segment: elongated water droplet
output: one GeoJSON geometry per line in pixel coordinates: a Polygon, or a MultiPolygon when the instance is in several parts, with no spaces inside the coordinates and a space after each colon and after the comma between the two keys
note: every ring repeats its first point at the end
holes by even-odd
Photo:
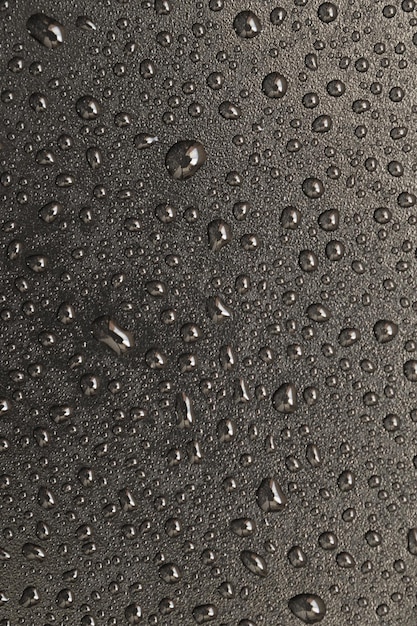
{"type": "Polygon", "coordinates": [[[306,624],[316,624],[323,620],[326,614],[326,607],[323,600],[318,595],[312,594],[300,594],[293,597],[288,601],[289,610],[299,619],[306,624]]]}
{"type": "Polygon", "coordinates": [[[240,555],[242,562],[249,571],[258,576],[262,577],[266,577],[268,574],[268,569],[267,564],[264,558],[260,555],[252,551],[248,550],[243,550],[240,555]]]}
{"type": "Polygon", "coordinates": [[[134,346],[134,338],[131,332],[122,328],[115,320],[106,315],[95,319],[92,326],[94,337],[99,341],[103,343],[113,350],[116,354],[120,355],[125,353],[134,346]]]}
{"type": "Polygon", "coordinates": [[[30,34],[41,44],[50,49],[54,49],[63,43],[65,35],[64,27],[57,21],[53,18],[41,13],[36,13],[29,17],[27,21],[26,26],[30,34]]]}

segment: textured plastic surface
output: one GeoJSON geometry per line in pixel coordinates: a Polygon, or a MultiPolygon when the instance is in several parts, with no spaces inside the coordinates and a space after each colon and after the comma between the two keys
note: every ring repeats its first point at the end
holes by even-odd
{"type": "Polygon", "coordinates": [[[416,116],[417,9],[413,0],[403,2],[282,0],[282,7],[266,0],[129,0],[1,0],[0,197],[1,278],[0,299],[0,626],[82,626],[151,625],[294,626],[321,622],[325,626],[417,625],[417,570],[416,453],[417,409],[415,128],[416,116]]]}

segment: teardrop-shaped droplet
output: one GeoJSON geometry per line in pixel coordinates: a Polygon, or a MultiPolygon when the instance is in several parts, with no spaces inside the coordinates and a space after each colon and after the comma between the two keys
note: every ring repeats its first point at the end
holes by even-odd
{"type": "Polygon", "coordinates": [[[278,512],[283,510],[287,504],[288,500],[279,483],[272,477],[268,478],[265,478],[261,483],[257,491],[257,502],[260,508],[265,512],[278,512]]]}
{"type": "Polygon", "coordinates": [[[22,553],[27,560],[38,561],[42,561],[45,557],[45,553],[43,549],[39,546],[32,543],[25,543],[22,548],[22,553]]]}
{"type": "Polygon", "coordinates": [[[328,321],[331,317],[331,312],[328,307],[320,303],[316,303],[309,306],[307,310],[307,315],[311,320],[319,323],[323,323],[328,321]]]}
{"type": "Polygon", "coordinates": [[[126,620],[129,625],[134,625],[142,623],[142,610],[140,606],[136,603],[132,603],[126,607],[124,612],[126,620]]]}
{"type": "Polygon", "coordinates": [[[53,420],[56,424],[60,424],[65,422],[69,420],[72,415],[73,411],[71,406],[65,405],[53,405],[50,410],[50,415],[53,420]]]}
{"type": "Polygon", "coordinates": [[[41,487],[39,490],[38,495],[38,502],[42,508],[43,508],[47,510],[52,509],[55,505],[55,499],[51,491],[45,487],[41,487]]]}
{"type": "Polygon", "coordinates": [[[140,133],[134,137],[134,143],[135,147],[141,150],[149,148],[156,144],[159,140],[157,136],[146,133],[140,133]]]}
{"type": "Polygon", "coordinates": [[[68,325],[74,322],[75,318],[75,312],[74,308],[71,304],[67,302],[63,302],[59,307],[57,314],[57,318],[63,325],[68,325]]]}
{"type": "Polygon", "coordinates": [[[21,257],[23,250],[23,244],[21,241],[17,240],[12,240],[9,244],[7,248],[7,256],[9,260],[14,261],[21,257]]]}
{"type": "Polygon", "coordinates": [[[154,3],[154,8],[157,15],[166,15],[170,14],[172,9],[170,0],[155,0],[154,3]]]}
{"type": "MultiPolygon", "coordinates": [[[[6,594],[4,591],[0,590],[0,607],[5,606],[10,599],[6,594]]],[[[6,626],[9,626],[10,622],[6,622],[6,626]]]]}
{"type": "Polygon", "coordinates": [[[346,569],[350,569],[354,567],[356,565],[354,557],[348,552],[344,551],[340,552],[336,555],[336,561],[339,567],[346,569]]]}
{"type": "Polygon", "coordinates": [[[207,304],[207,310],[208,314],[212,321],[216,323],[220,323],[232,317],[232,312],[223,301],[220,297],[216,296],[208,299],[207,304]]]}
{"type": "Polygon", "coordinates": [[[308,561],[306,555],[300,546],[292,546],[288,552],[287,557],[291,565],[295,568],[301,568],[306,566],[308,561]]]}
{"type": "Polygon", "coordinates": [[[68,608],[73,604],[74,598],[72,591],[69,589],[63,589],[59,591],[57,595],[56,600],[58,606],[63,609],[68,608]]]}
{"type": "Polygon", "coordinates": [[[87,120],[95,120],[99,116],[101,109],[100,105],[97,99],[92,96],[87,95],[87,96],[80,97],[76,103],[76,109],[78,114],[82,119],[87,120]]]}
{"type": "Polygon", "coordinates": [[[36,93],[32,93],[29,99],[29,103],[31,107],[34,111],[38,113],[46,110],[48,101],[45,95],[41,94],[42,93],[34,92],[36,93]]]}
{"type": "Polygon", "coordinates": [[[332,128],[332,118],[328,115],[324,114],[319,116],[313,121],[312,126],[312,131],[318,133],[324,133],[329,132],[332,128]]]}
{"type": "Polygon", "coordinates": [[[10,553],[4,549],[5,548],[0,547],[0,561],[5,561],[10,559],[11,557],[10,553]]]}
{"type": "Polygon", "coordinates": [[[125,353],[134,346],[134,338],[131,332],[122,328],[118,323],[108,316],[102,316],[95,319],[92,326],[94,337],[99,341],[105,344],[114,351],[118,355],[125,353]]]}
{"type": "Polygon", "coordinates": [[[95,24],[91,19],[84,15],[80,16],[78,16],[76,20],[76,27],[87,31],[94,31],[98,28],[95,24]]]}
{"type": "Polygon", "coordinates": [[[218,611],[217,607],[213,604],[206,604],[200,605],[195,607],[192,612],[194,620],[198,624],[205,624],[216,620],[218,615],[218,611]]]}
{"type": "Polygon", "coordinates": [[[61,214],[63,210],[63,206],[60,202],[52,201],[43,206],[39,211],[39,217],[46,223],[50,224],[61,214]]]}
{"type": "Polygon", "coordinates": [[[34,586],[27,586],[24,590],[20,598],[19,603],[22,606],[28,608],[36,605],[40,602],[40,598],[39,594],[37,590],[34,586]]]}
{"type": "Polygon", "coordinates": [[[96,170],[99,169],[102,163],[102,154],[100,150],[95,147],[91,147],[87,149],[86,154],[86,158],[88,163],[92,170],[96,170]]]}
{"type": "Polygon", "coordinates": [[[181,573],[177,565],[173,563],[165,563],[160,567],[159,572],[160,576],[165,583],[171,584],[178,583],[181,579],[181,573]]]}
{"type": "Polygon", "coordinates": [[[272,399],[272,403],[275,410],[282,413],[286,414],[290,414],[295,412],[298,406],[297,399],[297,394],[295,386],[293,383],[284,383],[274,392],[272,399]]]}
{"type": "Polygon", "coordinates": [[[409,382],[417,382],[417,360],[415,359],[411,359],[407,361],[406,361],[403,366],[403,371],[405,376],[409,382]]]}
{"type": "Polygon", "coordinates": [[[321,197],[325,192],[324,184],[320,179],[313,177],[308,177],[303,181],[302,186],[302,190],[306,197],[310,199],[317,199],[321,197]]]}
{"type": "Polygon", "coordinates": [[[11,409],[12,405],[9,399],[2,397],[0,397],[0,417],[4,417],[11,409]]]}
{"type": "Polygon", "coordinates": [[[27,257],[26,262],[28,266],[33,272],[38,273],[42,273],[47,270],[48,264],[48,257],[38,254],[36,255],[32,255],[27,257]]]}
{"type": "Polygon", "coordinates": [[[229,101],[223,101],[219,106],[219,112],[222,117],[227,120],[234,120],[238,119],[241,115],[241,111],[239,106],[229,101]]]}

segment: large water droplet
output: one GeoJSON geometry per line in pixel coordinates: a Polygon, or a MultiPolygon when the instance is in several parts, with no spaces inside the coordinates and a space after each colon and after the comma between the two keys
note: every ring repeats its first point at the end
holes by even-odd
{"type": "Polygon", "coordinates": [[[278,72],[272,72],[266,76],[263,80],[262,85],[262,89],[265,94],[268,98],[277,99],[283,98],[287,92],[288,86],[288,82],[285,76],[278,72]]]}
{"type": "Polygon", "coordinates": [[[182,140],[173,145],[166,154],[165,163],[168,171],[171,177],[177,180],[186,180],[194,175],[206,161],[207,155],[204,147],[202,143],[196,140],[182,140]]]}
{"type": "Polygon", "coordinates": [[[99,341],[107,345],[118,355],[125,353],[134,346],[134,338],[131,332],[122,328],[117,322],[108,316],[102,316],[95,319],[92,325],[94,337],[99,341]]]}
{"type": "Polygon", "coordinates": [[[283,510],[287,504],[288,500],[281,487],[277,481],[271,477],[269,478],[265,478],[261,483],[257,491],[257,502],[260,508],[265,512],[278,512],[283,510]]]}
{"type": "Polygon", "coordinates": [[[197,624],[205,624],[216,620],[218,615],[218,611],[217,607],[213,604],[207,604],[201,605],[195,607],[192,612],[194,619],[197,624]]]}
{"type": "Polygon", "coordinates": [[[295,412],[297,408],[297,394],[296,389],[294,384],[290,383],[284,383],[274,392],[272,399],[272,404],[276,411],[287,414],[295,412]]]}
{"type": "Polygon", "coordinates": [[[266,577],[268,573],[268,569],[267,564],[264,558],[260,555],[252,551],[248,550],[243,550],[240,555],[242,562],[249,571],[258,576],[262,577],[266,577]]]}
{"type": "Polygon", "coordinates": [[[376,339],[378,343],[383,344],[391,342],[397,336],[398,332],[398,325],[394,322],[387,320],[378,320],[374,326],[373,331],[376,339]]]}
{"type": "Polygon", "coordinates": [[[232,238],[230,225],[222,219],[217,219],[209,223],[208,228],[208,232],[209,244],[212,250],[217,252],[218,251],[231,241],[231,237],[232,238]]]}
{"type": "Polygon", "coordinates": [[[95,120],[99,115],[101,111],[100,105],[97,99],[90,95],[86,95],[78,99],[76,103],[76,109],[78,114],[82,119],[87,120],[95,120]]]}
{"type": "Polygon", "coordinates": [[[246,10],[239,13],[235,18],[233,23],[233,27],[237,35],[242,38],[252,38],[258,35],[261,31],[261,24],[259,19],[256,14],[249,10],[246,10]]]}
{"type": "Polygon", "coordinates": [[[291,598],[288,602],[289,608],[293,614],[303,622],[307,624],[316,624],[324,619],[326,612],[326,607],[322,598],[314,594],[300,594],[291,598]]]}
{"type": "Polygon", "coordinates": [[[19,601],[19,604],[27,608],[37,605],[40,601],[40,596],[38,590],[33,586],[29,586],[24,589],[19,601]]]}
{"type": "Polygon", "coordinates": [[[253,535],[256,531],[256,522],[249,518],[238,518],[230,521],[230,527],[233,532],[240,537],[247,537],[253,535]]]}
{"type": "Polygon", "coordinates": [[[65,31],[63,26],[53,18],[41,13],[36,13],[29,17],[26,24],[27,29],[31,35],[33,37],[41,44],[50,49],[56,48],[63,43],[65,35],[65,31]]]}

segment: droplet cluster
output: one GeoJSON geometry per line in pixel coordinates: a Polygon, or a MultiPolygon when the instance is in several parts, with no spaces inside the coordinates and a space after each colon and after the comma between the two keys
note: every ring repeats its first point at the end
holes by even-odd
{"type": "Polygon", "coordinates": [[[22,0],[0,0],[1,47],[0,82],[0,626],[194,626],[292,626],[321,623],[328,626],[417,625],[417,242],[416,158],[413,140],[416,122],[417,2],[282,0],[282,5],[258,0],[117,0],[33,3],[22,0]]]}

